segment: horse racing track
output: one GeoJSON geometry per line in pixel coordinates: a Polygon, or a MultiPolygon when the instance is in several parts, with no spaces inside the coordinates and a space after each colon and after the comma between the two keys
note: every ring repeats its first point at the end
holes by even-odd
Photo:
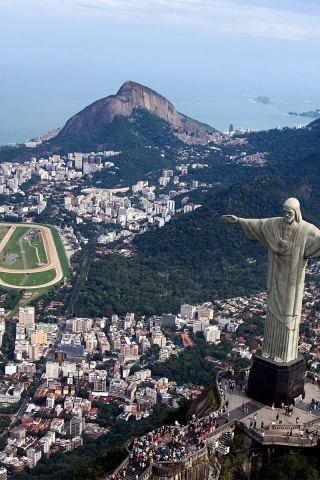
{"type": "Polygon", "coordinates": [[[8,288],[31,289],[36,289],[48,287],[62,280],[64,273],[64,268],[61,264],[64,260],[63,255],[59,257],[58,250],[64,250],[58,234],[51,228],[34,224],[0,223],[0,285],[8,288]]]}

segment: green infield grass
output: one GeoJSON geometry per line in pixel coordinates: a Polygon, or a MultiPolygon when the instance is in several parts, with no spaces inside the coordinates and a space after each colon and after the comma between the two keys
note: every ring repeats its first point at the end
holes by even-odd
{"type": "Polygon", "coordinates": [[[13,272],[11,273],[4,272],[0,272],[0,277],[4,282],[8,284],[16,287],[20,286],[23,288],[29,286],[45,285],[55,278],[56,273],[55,269],[51,269],[43,272],[32,273],[28,273],[26,270],[26,274],[18,274],[13,272]],[[26,275],[27,279],[25,280],[26,275]]]}
{"type": "Polygon", "coordinates": [[[8,240],[2,251],[0,255],[0,260],[1,264],[7,268],[18,269],[24,268],[21,252],[21,249],[19,243],[19,239],[27,232],[28,228],[24,227],[16,227],[14,231],[8,240]],[[10,263],[10,258],[14,259],[14,263],[10,263]]]}
{"type": "MultiPolygon", "coordinates": [[[[15,230],[0,255],[0,265],[12,269],[12,272],[0,272],[0,278],[6,283],[13,288],[29,289],[27,287],[40,286],[37,295],[41,295],[50,288],[47,284],[55,278],[56,274],[55,268],[42,272],[36,272],[32,273],[32,269],[36,268],[44,264],[48,261],[44,246],[42,235],[37,234],[38,229],[36,225],[20,226],[15,225],[15,230]],[[28,263],[28,268],[24,268],[19,241],[19,239],[25,235],[28,230],[33,230],[35,235],[31,235],[28,239],[23,241],[22,248],[28,263]],[[11,260],[11,265],[7,259],[6,266],[4,262],[5,255],[9,255],[11,260]],[[24,269],[26,273],[16,273],[15,270],[19,268],[24,269]]],[[[62,271],[62,277],[59,282],[70,276],[70,271],[68,259],[59,234],[56,228],[45,225],[40,225],[50,229],[52,234],[62,271]]],[[[3,231],[3,237],[9,228],[8,226],[4,232],[4,227],[0,227],[3,231]]]]}
{"type": "Polygon", "coordinates": [[[0,277],[4,282],[14,286],[19,286],[23,280],[25,276],[25,274],[23,273],[17,274],[19,273],[14,273],[0,272],[0,277]]]}
{"type": "Polygon", "coordinates": [[[28,279],[25,284],[25,286],[42,285],[44,285],[54,279],[56,275],[56,271],[54,268],[43,272],[31,273],[28,279]]]}
{"type": "Polygon", "coordinates": [[[47,264],[47,257],[45,251],[42,235],[39,229],[27,227],[22,227],[18,226],[15,230],[6,244],[0,255],[0,259],[1,265],[13,270],[25,268],[28,269],[32,269],[47,264]],[[30,235],[21,242],[18,241],[30,230],[30,235]],[[24,266],[22,253],[24,254],[27,265],[27,267],[24,266]]]}
{"type": "MultiPolygon", "coordinates": [[[[40,233],[40,235],[35,236],[30,242],[32,246],[36,249],[37,249],[37,253],[41,264],[45,264],[44,265],[48,263],[48,261],[45,250],[43,240],[42,234],[40,233]]],[[[40,230],[38,231],[39,233],[40,231],[40,230]]]]}
{"type": "Polygon", "coordinates": [[[34,232],[35,236],[31,235],[31,238],[25,239],[23,242],[23,247],[25,254],[29,270],[44,265],[48,264],[47,259],[45,252],[42,235],[39,230],[33,229],[32,228],[32,232],[34,232]],[[41,235],[37,235],[37,231],[41,235]]]}

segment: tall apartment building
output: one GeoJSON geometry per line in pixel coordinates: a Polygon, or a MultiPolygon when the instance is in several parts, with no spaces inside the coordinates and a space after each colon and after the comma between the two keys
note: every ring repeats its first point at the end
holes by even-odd
{"type": "Polygon", "coordinates": [[[31,343],[34,344],[46,344],[47,342],[47,332],[41,331],[42,330],[38,331],[39,330],[35,331],[31,334],[31,343]]]}
{"type": "Polygon", "coordinates": [[[19,323],[18,321],[19,326],[27,328],[29,326],[34,326],[35,320],[35,311],[34,307],[20,307],[19,310],[19,323]]]}
{"type": "Polygon", "coordinates": [[[72,319],[72,332],[77,333],[87,332],[92,326],[92,319],[88,318],[76,318],[72,319]]]}
{"type": "Polygon", "coordinates": [[[80,417],[75,416],[75,417],[72,418],[70,422],[70,435],[74,436],[73,437],[77,436],[81,436],[82,433],[84,429],[85,419],[80,417]]]}
{"type": "Polygon", "coordinates": [[[72,362],[65,361],[61,364],[62,376],[64,377],[68,377],[70,373],[72,376],[76,375],[77,370],[77,366],[76,363],[72,362]]]}
{"type": "Polygon", "coordinates": [[[1,347],[3,339],[3,337],[5,330],[5,312],[4,308],[0,308],[0,347],[1,347]]]}
{"type": "Polygon", "coordinates": [[[124,328],[125,330],[131,327],[132,327],[134,320],[134,313],[127,313],[125,317],[124,328]]]}
{"type": "Polygon", "coordinates": [[[152,345],[157,345],[161,348],[164,348],[166,345],[166,337],[160,332],[155,332],[157,333],[153,336],[152,337],[151,341],[152,345]]]}
{"type": "Polygon", "coordinates": [[[54,393],[48,393],[48,394],[46,398],[46,407],[51,409],[54,408],[55,400],[55,398],[54,393]]]}
{"type": "Polygon", "coordinates": [[[180,308],[180,313],[182,318],[187,317],[194,320],[196,312],[196,307],[193,305],[186,304],[182,304],[180,308]]]}
{"type": "Polygon", "coordinates": [[[27,451],[27,458],[30,460],[33,467],[36,466],[37,462],[41,459],[42,453],[40,449],[33,448],[29,448],[27,451]]]}
{"type": "Polygon", "coordinates": [[[175,328],[177,319],[176,315],[172,314],[162,314],[161,319],[161,326],[165,327],[174,328],[175,328]]]}
{"type": "Polygon", "coordinates": [[[86,351],[91,351],[96,349],[98,344],[95,332],[85,333],[83,335],[85,342],[86,351]]]}
{"type": "Polygon", "coordinates": [[[218,327],[219,326],[213,325],[215,326],[209,326],[205,328],[204,333],[205,340],[210,343],[214,343],[220,340],[220,331],[218,327]]]}
{"type": "Polygon", "coordinates": [[[46,363],[46,377],[49,379],[55,379],[59,377],[59,363],[57,362],[52,362],[50,361],[46,363]]]}
{"type": "Polygon", "coordinates": [[[192,326],[193,330],[193,333],[195,333],[203,331],[209,326],[209,321],[207,320],[198,320],[194,321],[192,326]]]}
{"type": "Polygon", "coordinates": [[[200,307],[198,307],[198,319],[202,319],[202,320],[206,319],[210,321],[212,318],[213,320],[214,313],[214,309],[210,307],[206,307],[202,306],[200,307]]]}
{"type": "Polygon", "coordinates": [[[51,445],[55,442],[55,432],[51,431],[48,431],[44,437],[40,439],[39,444],[39,446],[44,453],[47,454],[50,450],[51,445]]]}
{"type": "Polygon", "coordinates": [[[29,347],[28,351],[29,359],[33,361],[36,361],[40,359],[40,351],[39,344],[30,344],[29,347]]]}
{"type": "Polygon", "coordinates": [[[107,392],[106,379],[105,377],[97,376],[94,379],[94,392],[107,392]]]}
{"type": "Polygon", "coordinates": [[[83,166],[83,157],[82,153],[75,152],[74,156],[75,168],[76,169],[81,170],[83,166]]]}

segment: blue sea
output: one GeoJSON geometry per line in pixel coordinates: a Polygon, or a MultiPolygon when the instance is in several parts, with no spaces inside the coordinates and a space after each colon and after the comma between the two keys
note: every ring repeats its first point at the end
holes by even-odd
{"type": "MultiPolygon", "coordinates": [[[[289,92],[288,90],[268,92],[264,91],[249,92],[237,90],[215,91],[210,93],[206,92],[202,95],[193,90],[191,99],[188,92],[169,92],[167,87],[166,95],[158,88],[158,92],[170,100],[179,112],[197,120],[208,124],[221,131],[228,131],[231,123],[235,129],[244,128],[260,130],[266,130],[278,127],[294,127],[300,124],[305,125],[313,120],[312,118],[286,115],[290,111],[302,112],[320,108],[317,88],[313,90],[300,88],[289,92]],[[257,96],[268,96],[272,102],[271,106],[252,102],[257,96]]],[[[107,92],[103,95],[99,92],[87,91],[74,89],[71,95],[69,89],[65,91],[61,87],[49,96],[47,92],[38,90],[34,95],[25,95],[20,91],[15,92],[12,88],[12,95],[0,97],[0,145],[24,142],[64,125],[68,119],[94,101],[116,92],[107,92]]]]}
{"type": "Polygon", "coordinates": [[[289,111],[294,111],[298,113],[311,111],[320,108],[320,102],[304,96],[298,99],[283,98],[270,96],[271,104],[269,105],[253,101],[256,97],[247,93],[235,95],[232,94],[225,97],[221,97],[208,102],[200,102],[175,104],[178,111],[198,120],[208,124],[223,132],[228,131],[231,123],[235,129],[267,130],[273,128],[294,127],[310,123],[314,118],[287,115],[289,111]]]}

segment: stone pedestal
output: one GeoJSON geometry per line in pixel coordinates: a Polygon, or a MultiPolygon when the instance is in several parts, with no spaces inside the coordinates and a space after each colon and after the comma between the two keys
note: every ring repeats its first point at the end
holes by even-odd
{"type": "Polygon", "coordinates": [[[270,406],[274,403],[277,408],[282,403],[286,403],[291,404],[295,398],[301,395],[304,397],[304,382],[306,365],[303,356],[299,355],[297,359],[287,363],[276,362],[270,359],[265,358],[257,353],[253,358],[250,370],[248,382],[248,389],[247,393],[248,397],[270,406]]]}

